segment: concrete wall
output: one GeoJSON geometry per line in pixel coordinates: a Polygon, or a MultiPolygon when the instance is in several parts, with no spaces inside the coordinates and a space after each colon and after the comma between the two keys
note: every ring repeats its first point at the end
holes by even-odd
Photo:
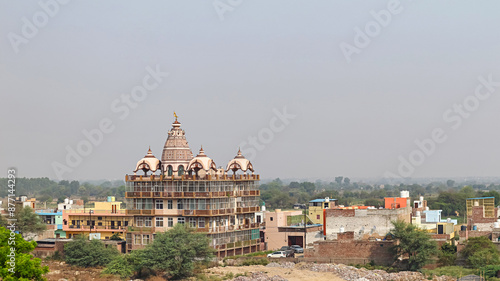
{"type": "Polygon", "coordinates": [[[392,209],[381,209],[349,210],[336,209],[330,210],[326,210],[326,225],[324,226],[326,230],[326,236],[328,240],[335,240],[342,226],[346,232],[353,231],[355,239],[366,239],[369,237],[382,237],[386,235],[393,226],[391,222],[392,221],[402,220],[409,223],[411,222],[410,214],[412,209],[408,208],[392,209]]]}

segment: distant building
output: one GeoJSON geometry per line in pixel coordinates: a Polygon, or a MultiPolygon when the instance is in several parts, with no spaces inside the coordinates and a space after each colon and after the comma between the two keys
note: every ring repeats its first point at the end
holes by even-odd
{"type": "Polygon", "coordinates": [[[494,223],[498,221],[498,209],[495,205],[495,197],[480,197],[478,198],[469,198],[466,200],[467,216],[467,230],[484,231],[492,231],[494,227],[494,223]]]}
{"type": "Polygon", "coordinates": [[[334,208],[337,204],[338,199],[331,199],[327,197],[326,198],[320,199],[316,199],[309,201],[308,215],[314,224],[323,224],[323,210],[325,209],[329,209],[334,208]]]}
{"type": "Polygon", "coordinates": [[[410,223],[411,221],[411,207],[406,203],[407,207],[388,209],[378,209],[369,207],[354,209],[341,208],[333,209],[325,209],[325,215],[324,234],[327,240],[336,240],[339,233],[350,232],[354,232],[354,239],[384,238],[385,235],[393,228],[392,221],[396,221],[401,220],[410,223]]]}
{"type": "Polygon", "coordinates": [[[49,237],[52,238],[66,238],[66,233],[63,229],[63,218],[62,211],[56,212],[58,211],[52,210],[37,210],[35,214],[39,215],[44,223],[47,224],[47,228],[48,230],[53,229],[54,233],[54,237],[49,237]]]}
{"type": "Polygon", "coordinates": [[[121,238],[125,238],[124,232],[125,233],[129,224],[130,217],[126,215],[125,210],[121,209],[121,202],[115,201],[110,202],[95,202],[95,208],[89,208],[67,209],[62,211],[63,217],[63,229],[66,233],[67,238],[71,238],[83,234],[90,235],[92,239],[109,239],[113,234],[117,233],[121,238]]]}

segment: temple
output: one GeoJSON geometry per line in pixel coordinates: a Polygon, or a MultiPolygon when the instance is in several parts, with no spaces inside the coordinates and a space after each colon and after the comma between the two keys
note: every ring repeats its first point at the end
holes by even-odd
{"type": "Polygon", "coordinates": [[[132,217],[126,236],[128,251],[141,248],[153,241],[156,233],[166,231],[178,223],[185,224],[199,232],[209,235],[211,245],[217,252],[218,258],[255,252],[260,250],[259,223],[256,222],[255,213],[260,211],[259,202],[260,191],[258,189],[259,175],[254,174],[253,164],[242,155],[241,151],[223,168],[218,168],[213,160],[205,154],[202,147],[195,158],[187,142],[185,131],[181,129],[181,123],[175,118],[164,146],[161,161],[155,157],[150,148],[144,157],[138,161],[132,175],[126,175],[126,214],[132,217]]]}

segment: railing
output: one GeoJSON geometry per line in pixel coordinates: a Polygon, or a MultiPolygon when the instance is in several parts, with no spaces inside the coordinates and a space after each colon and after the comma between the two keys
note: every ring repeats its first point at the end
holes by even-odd
{"type": "Polygon", "coordinates": [[[229,175],[226,174],[222,175],[208,175],[204,177],[200,177],[195,175],[184,175],[180,176],[176,175],[169,176],[161,175],[152,175],[148,176],[142,175],[126,175],[125,180],[128,181],[153,181],[176,180],[233,180],[260,180],[260,175],[229,175]]]}
{"type": "Polygon", "coordinates": [[[107,210],[85,209],[81,208],[83,209],[71,209],[63,210],[64,214],[70,214],[75,215],[79,214],[89,216],[89,212],[92,210],[93,211],[92,216],[100,216],[109,215],[120,214],[124,215],[125,214],[125,210],[117,210],[113,211],[111,210],[107,210]]]}
{"type": "Polygon", "coordinates": [[[258,212],[260,211],[260,207],[256,206],[258,207],[240,207],[236,208],[236,213],[245,213],[258,212]]]}
{"type": "Polygon", "coordinates": [[[217,209],[213,210],[182,210],[182,215],[185,216],[212,216],[230,214],[234,214],[234,209],[217,209]]]}
{"type": "Polygon", "coordinates": [[[218,245],[215,246],[215,249],[220,250],[230,249],[244,247],[250,246],[257,245],[260,243],[260,239],[255,239],[253,240],[249,240],[234,242],[218,245]]]}
{"type": "Polygon", "coordinates": [[[63,226],[63,230],[91,230],[89,229],[96,230],[110,230],[125,231],[126,229],[126,227],[120,226],[103,226],[93,225],[92,227],[89,225],[70,225],[66,227],[63,226]]]}
{"type": "Polygon", "coordinates": [[[153,215],[157,213],[160,213],[163,210],[159,210],[158,212],[155,212],[157,211],[152,209],[150,210],[146,210],[142,209],[140,210],[126,210],[126,214],[129,215],[153,215]]]}
{"type": "Polygon", "coordinates": [[[126,198],[143,198],[147,197],[162,198],[216,198],[236,196],[260,196],[260,190],[250,190],[248,191],[242,191],[234,192],[230,191],[208,192],[164,192],[156,191],[158,192],[136,191],[132,191],[126,192],[126,198]]]}

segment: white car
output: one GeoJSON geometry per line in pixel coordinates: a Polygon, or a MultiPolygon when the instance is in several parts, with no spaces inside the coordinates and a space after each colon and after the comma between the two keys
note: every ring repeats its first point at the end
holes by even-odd
{"type": "Polygon", "coordinates": [[[284,251],[277,251],[267,255],[268,258],[282,258],[286,257],[286,252],[284,251]]]}

